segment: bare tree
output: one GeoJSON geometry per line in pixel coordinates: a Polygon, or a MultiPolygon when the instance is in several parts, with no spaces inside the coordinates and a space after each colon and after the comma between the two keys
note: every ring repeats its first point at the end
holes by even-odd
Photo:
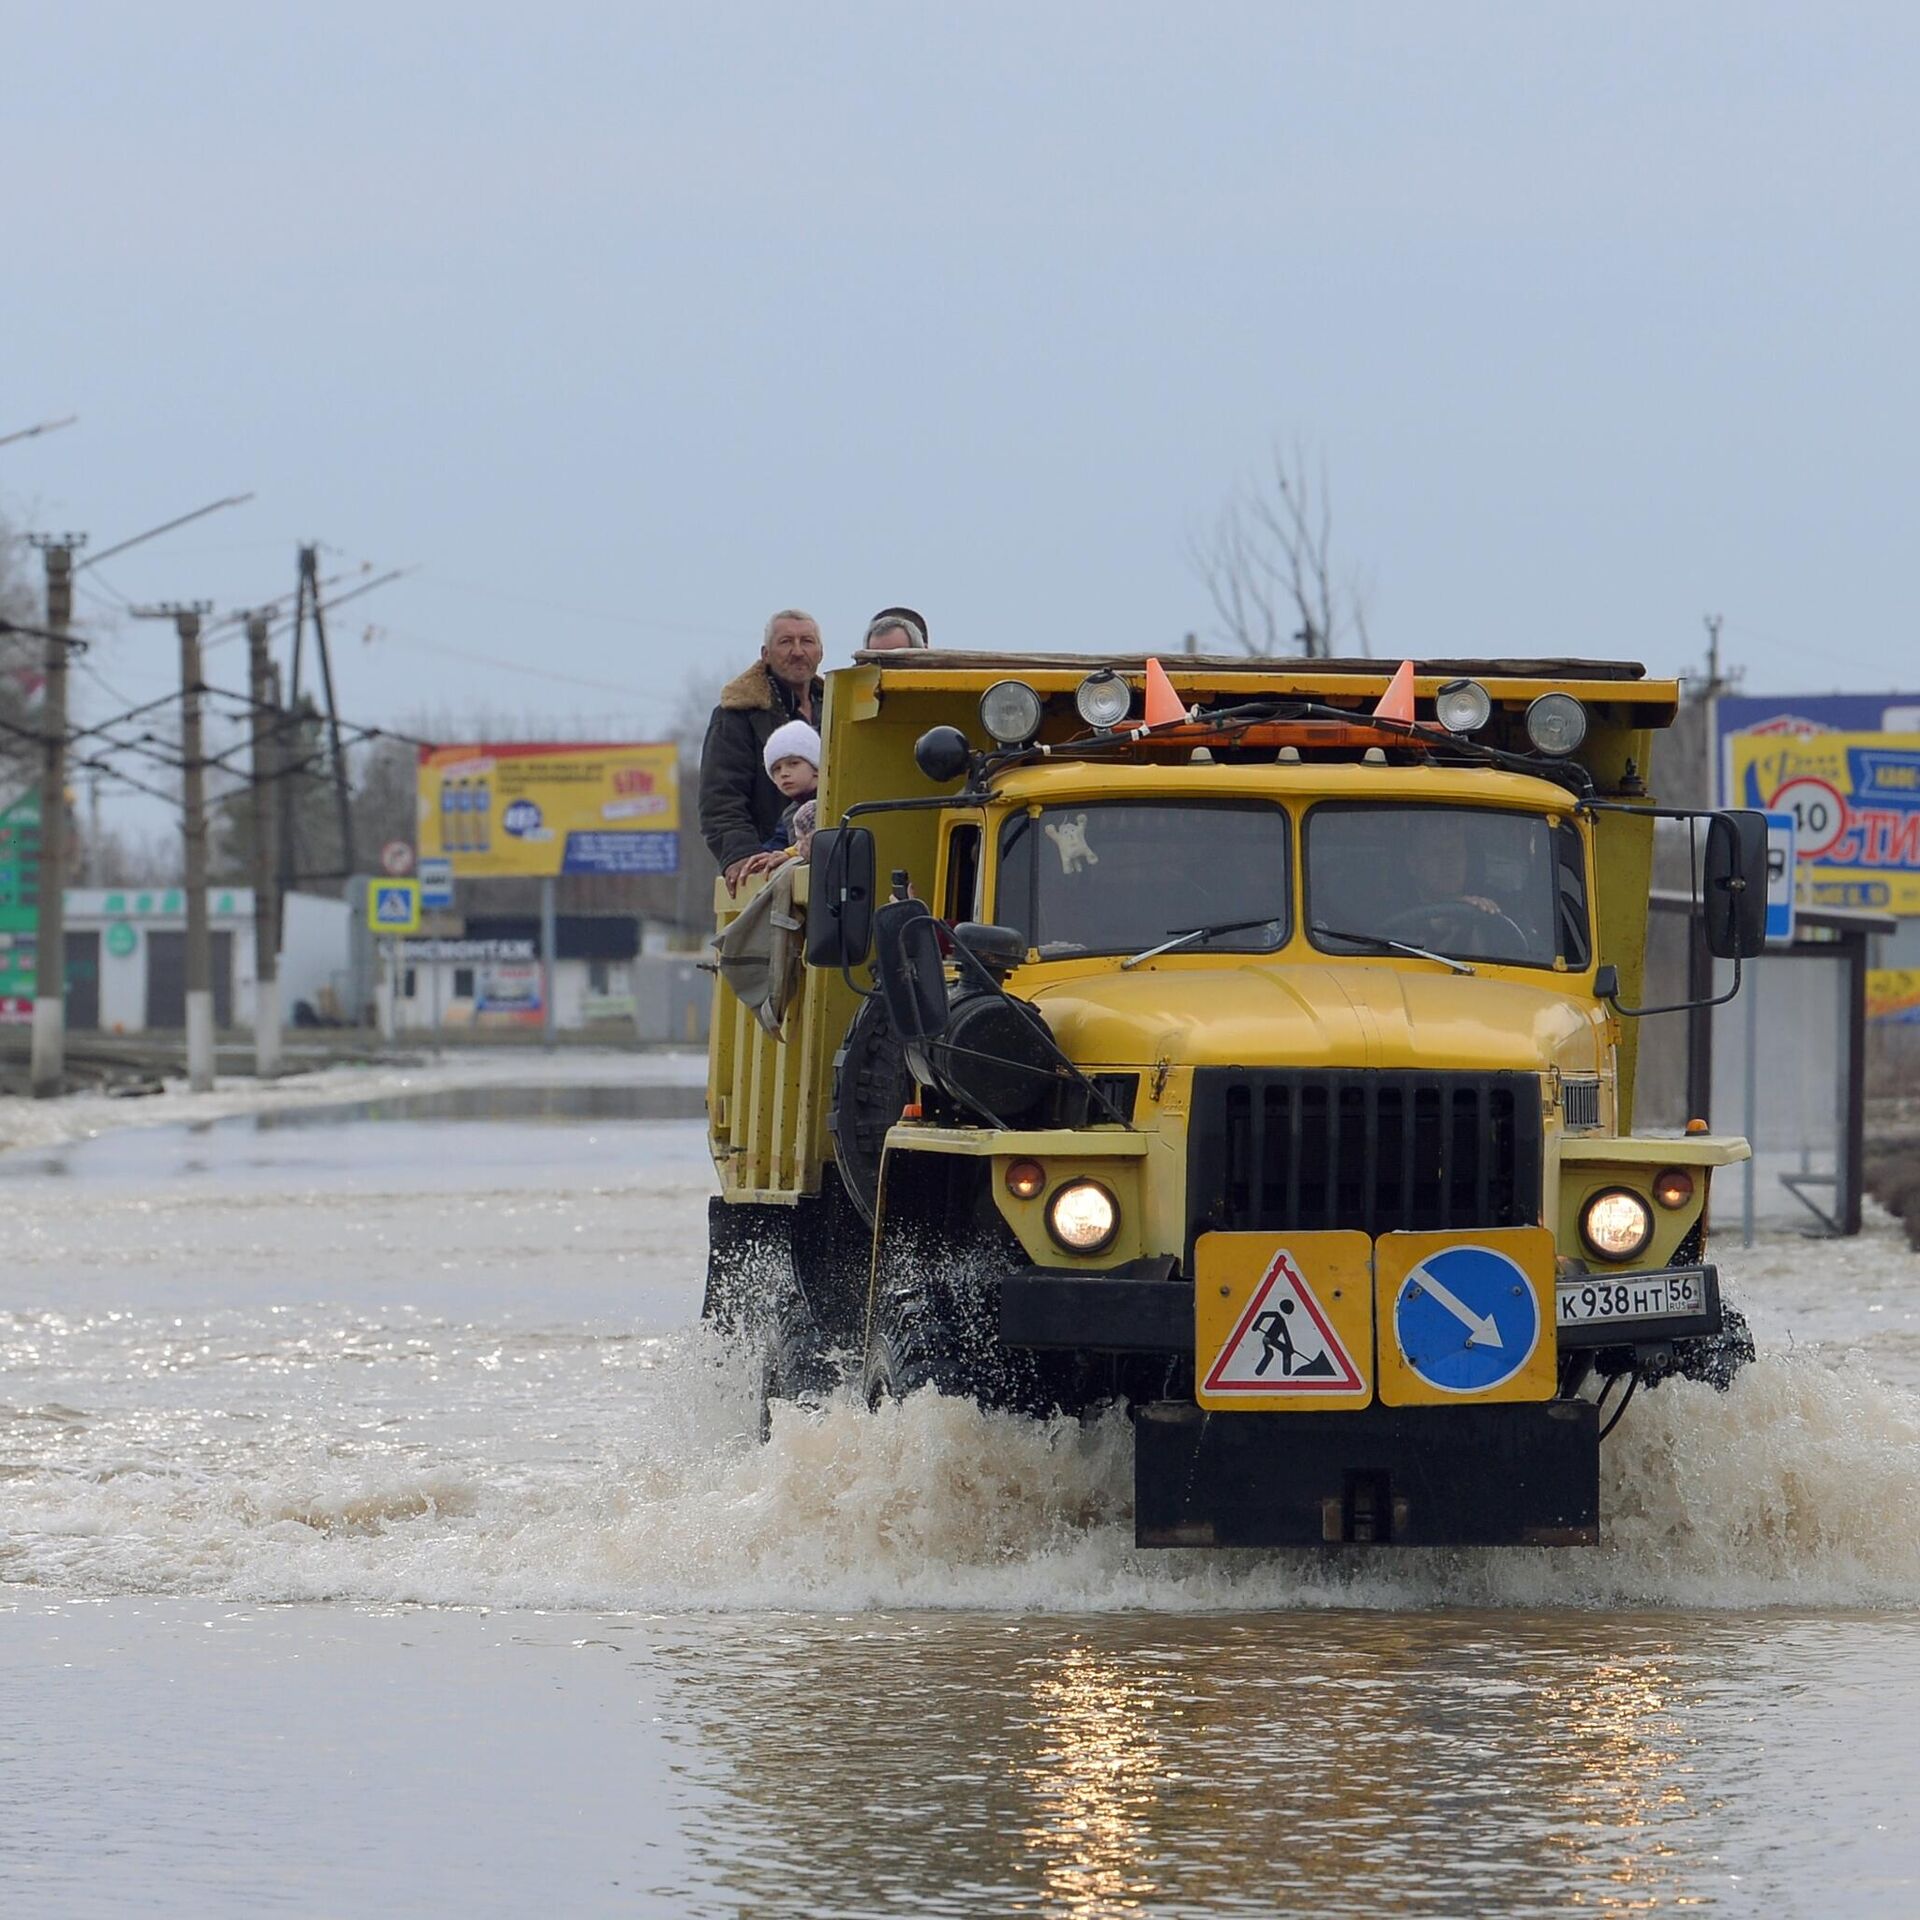
{"type": "Polygon", "coordinates": [[[1289,448],[1275,442],[1268,473],[1237,488],[1207,535],[1190,541],[1190,561],[1212,600],[1218,638],[1254,656],[1268,656],[1297,651],[1310,658],[1328,657],[1350,645],[1364,655],[1371,653],[1362,593],[1356,577],[1337,578],[1333,557],[1331,490],[1324,456],[1312,461],[1298,442],[1289,448]]]}
{"type": "Polygon", "coordinates": [[[184,880],[184,852],[178,828],[166,827],[143,832],[104,827],[97,839],[89,838],[82,845],[84,884],[93,887],[180,885],[184,880]]]}

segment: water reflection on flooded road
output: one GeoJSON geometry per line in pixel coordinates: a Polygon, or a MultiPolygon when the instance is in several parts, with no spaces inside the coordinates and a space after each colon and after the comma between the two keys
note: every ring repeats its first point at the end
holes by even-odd
{"type": "Polygon", "coordinates": [[[1904,1912],[1914,1880],[1908,1716],[1920,1685],[1920,1622],[1738,1615],[1699,1622],[1652,1616],[1315,1613],[1305,1615],[1002,1621],[885,1619],[702,1634],[660,1649],[683,1706],[672,1739],[729,1757],[724,1796],[694,1812],[687,1835],[746,1910],[777,1910],[809,1864],[847,1912],[1559,1914],[1695,1907],[1733,1912],[1904,1912]]]}
{"type": "Polygon", "coordinates": [[[936,1614],[650,1616],[324,1607],[237,1608],[159,1599],[82,1603],[19,1594],[0,1606],[0,1677],[17,1737],[0,1745],[0,1889],[18,1912],[724,1915],[1559,1915],[1570,1911],[1905,1916],[1913,1912],[1912,1717],[1920,1692],[1920,1623],[1909,1617],[1580,1615],[1464,1611],[1092,1616],[936,1614]]]}

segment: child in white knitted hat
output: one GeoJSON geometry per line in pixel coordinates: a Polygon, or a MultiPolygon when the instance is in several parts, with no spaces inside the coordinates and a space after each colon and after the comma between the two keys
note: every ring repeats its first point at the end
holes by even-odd
{"type": "Polygon", "coordinates": [[[762,756],[768,777],[788,802],[772,837],[765,844],[765,851],[780,852],[803,843],[813,830],[817,811],[817,795],[821,742],[816,728],[797,718],[778,726],[768,737],[762,756]]]}

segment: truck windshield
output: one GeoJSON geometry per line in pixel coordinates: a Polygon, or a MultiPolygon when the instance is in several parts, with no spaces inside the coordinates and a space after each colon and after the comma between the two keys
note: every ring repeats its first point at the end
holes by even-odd
{"type": "Polygon", "coordinates": [[[1001,827],[995,918],[1025,933],[1028,946],[1046,958],[1088,953],[1139,953],[1191,929],[1219,926],[1224,930],[1182,943],[1178,951],[1272,951],[1290,935],[1289,820],[1282,809],[1267,804],[1155,803],[1078,803],[1014,816],[1001,827]]]}
{"type": "Polygon", "coordinates": [[[1331,803],[1311,809],[1304,826],[1307,931],[1314,946],[1330,952],[1356,952],[1398,941],[1459,959],[1584,969],[1590,957],[1583,843],[1575,827],[1534,815],[1488,809],[1331,803]]]}

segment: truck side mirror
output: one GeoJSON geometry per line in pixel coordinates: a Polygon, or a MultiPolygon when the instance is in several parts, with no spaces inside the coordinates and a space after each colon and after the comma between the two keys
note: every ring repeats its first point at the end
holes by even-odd
{"type": "Polygon", "coordinates": [[[809,966],[838,969],[864,963],[872,946],[877,864],[873,832],[863,827],[821,828],[814,833],[810,853],[805,958],[809,966]]]}
{"type": "Polygon", "coordinates": [[[1767,824],[1762,812],[1735,809],[1713,815],[1708,822],[1703,878],[1704,937],[1710,953],[1719,958],[1742,959],[1756,956],[1764,950],[1766,933],[1768,857],[1767,824]]]}
{"type": "Polygon", "coordinates": [[[910,899],[889,901],[874,914],[875,966],[879,990],[895,1032],[909,1046],[936,1040],[946,1032],[950,1011],[937,923],[925,902],[910,899]]]}

